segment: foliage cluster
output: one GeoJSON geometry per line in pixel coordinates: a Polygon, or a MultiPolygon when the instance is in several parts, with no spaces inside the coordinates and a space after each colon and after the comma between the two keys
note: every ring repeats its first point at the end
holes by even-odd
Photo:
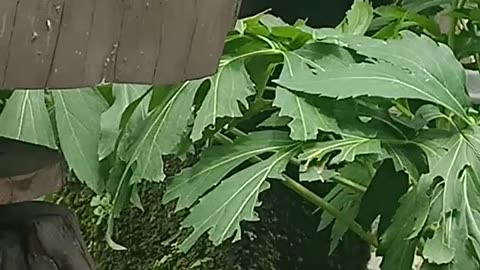
{"type": "Polygon", "coordinates": [[[380,8],[374,11],[366,1],[356,1],[346,18],[336,29],[311,29],[302,20],[291,26],[268,14],[262,14],[238,22],[234,31],[227,37],[225,51],[217,73],[210,77],[166,87],[154,87],[135,85],[102,85],[92,89],[30,91],[14,90],[4,103],[0,117],[0,135],[61,150],[76,177],[101,196],[96,202],[97,212],[108,219],[107,242],[115,249],[125,249],[111,239],[114,220],[129,203],[142,209],[139,187],[143,181],[164,182],[162,156],[173,154],[181,156],[196,148],[202,151],[199,163],[168,180],[163,203],[176,201],[176,211],[188,209],[189,213],[182,222],[182,228],[190,229],[188,237],[179,241],[178,250],[186,252],[205,233],[216,246],[229,238],[234,241],[241,237],[241,222],[258,220],[254,208],[259,205],[258,195],[269,188],[269,181],[279,181],[323,211],[319,230],[333,224],[331,250],[335,249],[348,229],[378,248],[378,253],[383,256],[382,269],[410,269],[416,252],[425,259],[423,269],[480,269],[480,132],[478,111],[471,104],[465,88],[465,68],[479,65],[479,1],[411,1],[400,5],[380,8]],[[301,182],[320,182],[337,183],[328,195],[322,198],[304,186],[301,182]],[[433,17],[446,8],[451,28],[444,35],[433,17]],[[369,231],[374,218],[380,214],[380,229],[375,235],[369,231]]]}

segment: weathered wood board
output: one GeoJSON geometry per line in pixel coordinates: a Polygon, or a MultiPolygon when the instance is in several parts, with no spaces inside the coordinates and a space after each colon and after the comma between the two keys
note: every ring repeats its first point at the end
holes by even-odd
{"type": "Polygon", "coordinates": [[[170,84],[206,76],[215,72],[222,52],[225,36],[232,27],[237,15],[240,0],[0,0],[0,89],[56,89],[92,86],[105,82],[151,84],[170,84]]]}
{"type": "Polygon", "coordinates": [[[66,170],[62,156],[56,151],[39,146],[33,145],[10,139],[0,138],[0,206],[7,204],[33,200],[47,194],[55,192],[62,188],[65,180],[66,170]]]}

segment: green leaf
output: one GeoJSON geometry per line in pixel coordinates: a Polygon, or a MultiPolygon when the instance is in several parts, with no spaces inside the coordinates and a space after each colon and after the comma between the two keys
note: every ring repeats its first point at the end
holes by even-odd
{"type": "Polygon", "coordinates": [[[286,133],[275,131],[263,131],[253,133],[246,137],[237,139],[232,145],[220,146],[214,146],[207,149],[198,163],[191,168],[187,169],[167,183],[167,188],[163,198],[163,204],[179,198],[176,204],[176,211],[192,206],[206,191],[215,186],[231,171],[247,160],[257,155],[268,152],[276,152],[291,146],[296,143],[291,141],[286,133]]]}
{"type": "Polygon", "coordinates": [[[244,33],[253,34],[251,35],[269,36],[271,32],[268,26],[263,25],[260,20],[263,16],[267,16],[267,10],[264,11],[251,17],[250,17],[242,19],[244,23],[244,33]]]}
{"type": "Polygon", "coordinates": [[[403,6],[407,9],[418,12],[434,7],[438,7],[442,5],[450,4],[450,0],[407,0],[403,1],[403,6]]]}
{"type": "Polygon", "coordinates": [[[193,101],[197,90],[204,80],[199,80],[186,83],[182,85],[165,105],[156,108],[143,123],[134,136],[135,139],[131,145],[119,153],[120,158],[128,163],[128,168],[134,168],[133,175],[129,183],[138,183],[142,180],[145,180],[158,182],[164,179],[162,156],[174,153],[182,138],[192,114],[193,101]]]}
{"type": "Polygon", "coordinates": [[[420,148],[413,145],[389,145],[384,145],[385,154],[384,159],[391,158],[393,162],[396,171],[403,171],[405,172],[417,182],[420,176],[419,167],[425,163],[422,157],[422,152],[420,148]]]}
{"type": "Polygon", "coordinates": [[[448,142],[451,135],[449,132],[445,132],[444,130],[439,130],[431,129],[429,130],[425,130],[419,133],[419,134],[413,141],[413,143],[421,148],[426,156],[430,168],[433,168],[443,157],[447,152],[446,145],[448,142]]]}
{"type": "MultiPolygon", "coordinates": [[[[279,115],[281,117],[288,117],[294,119],[287,124],[291,130],[291,138],[295,140],[305,141],[307,140],[316,139],[319,130],[326,132],[332,132],[341,133],[340,129],[336,121],[331,115],[327,115],[303,98],[283,88],[279,87],[276,91],[276,96],[273,105],[281,109],[279,115]]],[[[345,66],[353,61],[350,54],[343,49],[335,45],[327,44],[314,43],[305,46],[294,52],[288,52],[284,53],[284,66],[280,75],[280,79],[293,78],[311,75],[312,73],[311,69],[325,70],[326,67],[333,66],[345,66]]]]}
{"type": "Polygon", "coordinates": [[[154,87],[149,91],[142,93],[144,94],[129,104],[122,115],[120,125],[121,132],[116,146],[114,159],[126,159],[122,161],[128,162],[127,158],[117,155],[127,152],[129,147],[136,142],[139,132],[145,124],[145,120],[150,116],[152,111],[159,107],[166,106],[168,102],[176,93],[180,86],[178,85],[173,85],[166,87],[154,87]]]}
{"type": "Polygon", "coordinates": [[[209,238],[215,245],[218,245],[230,237],[234,236],[233,242],[241,239],[241,230],[240,225],[242,221],[253,221],[258,220],[257,214],[253,210],[258,204],[258,197],[260,193],[269,187],[266,178],[272,175],[276,176],[282,172],[290,159],[297,152],[297,146],[278,153],[266,160],[253,165],[239,172],[224,180],[221,184],[202,198],[199,203],[192,208],[190,213],[182,223],[182,227],[186,228],[193,227],[194,231],[188,237],[179,247],[181,251],[187,252],[193,245],[204,233],[208,232],[209,238]]]}
{"type": "Polygon", "coordinates": [[[318,43],[310,43],[297,50],[283,53],[284,59],[284,66],[280,75],[280,80],[285,79],[292,79],[304,76],[312,75],[314,70],[324,71],[326,69],[330,67],[345,67],[355,62],[350,53],[346,50],[336,45],[316,42],[318,43]]]}
{"type": "Polygon", "coordinates": [[[408,21],[413,22],[417,25],[421,27],[436,37],[440,37],[441,33],[438,25],[433,18],[428,17],[406,9],[398,6],[383,6],[376,9],[376,13],[383,17],[391,19],[395,19],[403,21],[408,21]]]}
{"type": "Polygon", "coordinates": [[[319,131],[320,130],[327,132],[335,131],[338,132],[339,128],[335,119],[334,119],[322,114],[319,109],[308,103],[303,99],[288,90],[279,87],[276,91],[276,96],[273,105],[277,107],[281,108],[279,115],[281,117],[289,117],[294,119],[287,124],[291,130],[290,137],[294,140],[304,141],[316,139],[319,131]]]}
{"type": "Polygon", "coordinates": [[[12,139],[48,147],[53,149],[57,148],[53,131],[48,112],[45,103],[45,96],[44,91],[37,90],[33,91],[19,90],[15,90],[7,101],[5,107],[0,116],[0,136],[12,139]]]}
{"type": "Polygon", "coordinates": [[[120,134],[120,126],[123,113],[127,110],[128,106],[143,95],[151,88],[150,86],[126,84],[114,84],[112,88],[112,93],[114,97],[114,102],[110,108],[101,115],[101,137],[99,149],[99,158],[103,159],[113,152],[114,150],[117,139],[120,134]]]}
{"type": "Polygon", "coordinates": [[[432,168],[430,173],[421,177],[429,178],[432,184],[435,178],[440,177],[444,180],[444,189],[443,211],[446,213],[456,210],[461,206],[461,198],[457,195],[461,189],[461,184],[458,178],[462,169],[472,161],[476,159],[475,155],[466,140],[459,136],[458,136],[444,157],[432,168]]]}
{"type": "Polygon", "coordinates": [[[292,119],[288,117],[281,117],[279,116],[279,112],[278,111],[274,113],[268,118],[257,126],[262,127],[282,127],[288,125],[288,123],[292,121],[292,119]]]}
{"type": "Polygon", "coordinates": [[[243,20],[237,20],[235,26],[234,25],[234,30],[238,32],[239,34],[243,35],[245,32],[245,28],[246,28],[245,24],[243,20]]]}
{"type": "Polygon", "coordinates": [[[276,80],[277,83],[286,88],[311,94],[323,95],[329,97],[344,98],[364,96],[363,95],[390,98],[402,98],[419,99],[436,103],[445,107],[455,113],[466,121],[469,121],[463,106],[452,95],[445,87],[432,80],[423,80],[418,76],[409,74],[400,68],[386,63],[379,63],[375,64],[366,64],[352,65],[346,68],[338,68],[326,70],[314,75],[299,76],[295,78],[291,78],[276,80]]]}
{"type": "Polygon", "coordinates": [[[438,43],[424,35],[420,36],[410,31],[402,31],[400,39],[393,39],[386,42],[382,40],[343,34],[328,34],[327,38],[332,40],[336,43],[350,48],[355,50],[359,53],[372,58],[389,62],[394,65],[410,71],[415,77],[428,83],[431,87],[435,96],[441,97],[452,104],[457,104],[453,107],[458,108],[458,112],[452,109],[452,111],[459,113],[462,106],[467,106],[471,103],[465,90],[465,76],[463,67],[448,46],[438,43]]]}
{"type": "MultiPolygon", "coordinates": [[[[377,160],[378,158],[365,163],[366,159],[361,160],[363,164],[369,166],[372,178],[364,195],[363,196],[361,205],[357,220],[365,228],[372,228],[372,225],[377,225],[377,235],[382,236],[386,230],[391,224],[396,211],[398,208],[398,200],[408,192],[410,186],[408,176],[405,172],[397,170],[392,159],[377,160]],[[378,224],[375,223],[379,217],[378,224]]],[[[383,255],[381,248],[377,254],[383,255]]],[[[382,240],[381,245],[384,244],[382,240]]]]}
{"type": "MultiPolygon", "coordinates": [[[[339,184],[338,184],[323,198],[338,209],[345,215],[354,220],[357,216],[364,193],[339,184]]],[[[372,178],[367,167],[359,163],[352,163],[347,165],[339,171],[340,175],[351,180],[360,185],[368,187],[372,178]]],[[[336,249],[344,234],[347,232],[348,228],[343,222],[335,221],[331,233],[330,254],[336,249]]],[[[335,218],[327,212],[323,212],[321,218],[321,222],[318,229],[321,230],[325,229],[333,222],[335,218]]]]}
{"type": "Polygon", "coordinates": [[[385,233],[381,238],[380,251],[383,257],[381,269],[384,270],[411,269],[418,241],[418,238],[410,236],[418,216],[422,217],[428,213],[429,197],[417,196],[417,192],[421,195],[427,196],[422,191],[418,192],[419,188],[406,194],[400,201],[400,206],[393,218],[393,222],[388,228],[385,233]]]}
{"type": "Polygon", "coordinates": [[[246,64],[246,67],[252,81],[255,85],[256,92],[258,97],[264,93],[268,83],[269,83],[271,77],[277,66],[283,62],[283,57],[280,55],[262,55],[250,59],[246,64]]]}
{"type": "MultiPolygon", "coordinates": [[[[130,146],[135,142],[138,131],[143,127],[145,119],[149,118],[149,107],[152,102],[153,98],[153,92],[149,92],[144,96],[131,103],[123,114],[122,117],[122,125],[123,129],[121,133],[121,137],[118,143],[117,153],[125,153],[130,146]]],[[[158,91],[162,91],[165,89],[159,89],[158,91]]],[[[167,101],[172,96],[168,96],[167,101]]],[[[128,162],[128,159],[123,161],[128,162]]]]}
{"type": "Polygon", "coordinates": [[[305,182],[311,182],[318,181],[325,182],[330,179],[334,177],[340,175],[335,171],[326,169],[324,165],[318,166],[312,166],[310,165],[305,172],[300,172],[300,181],[305,182]]]}
{"type": "Polygon", "coordinates": [[[402,199],[402,204],[396,214],[394,222],[383,237],[382,246],[387,250],[384,259],[384,269],[398,269],[399,256],[403,256],[407,253],[413,255],[415,251],[415,245],[424,227],[432,225],[427,223],[427,219],[434,220],[440,226],[432,239],[427,240],[424,252],[424,256],[432,263],[448,264],[448,269],[475,269],[479,267],[478,260],[472,256],[471,246],[479,242],[478,223],[474,218],[480,209],[471,208],[471,205],[480,206],[477,202],[479,181],[477,177],[472,175],[480,165],[478,153],[480,146],[480,134],[477,127],[472,130],[464,130],[462,135],[458,134],[453,136],[442,146],[449,150],[430,167],[430,172],[421,176],[418,185],[402,199]],[[431,217],[432,213],[431,209],[439,209],[437,216],[431,217]],[[468,196],[468,185],[474,194],[468,196]],[[438,246],[439,241],[444,244],[438,246]],[[450,253],[454,251],[454,257],[450,253]]]}
{"type": "Polygon", "coordinates": [[[371,4],[369,1],[359,0],[355,0],[350,10],[347,11],[345,19],[342,22],[337,28],[343,32],[343,33],[347,33],[355,35],[364,35],[368,30],[373,18],[373,9],[371,4]]]}
{"type": "MultiPolygon", "coordinates": [[[[405,22],[402,20],[398,20],[396,21],[390,22],[390,23],[377,31],[372,37],[380,39],[384,39],[397,38],[399,37],[400,30],[401,31],[412,26],[412,22],[405,22]]],[[[383,18],[378,18],[381,19],[385,19],[383,18]]]]}
{"type": "Polygon", "coordinates": [[[439,227],[435,232],[433,237],[425,242],[424,248],[422,253],[425,259],[430,263],[439,264],[445,264],[449,263],[454,259],[455,255],[455,251],[451,248],[444,244],[443,239],[444,232],[443,227],[439,227]]]}
{"type": "Polygon", "coordinates": [[[479,168],[479,164],[478,159],[473,162],[473,166],[463,171],[459,178],[462,184],[462,188],[457,195],[462,198],[462,205],[458,212],[445,217],[443,213],[443,202],[442,193],[445,191],[439,187],[437,199],[432,205],[432,209],[430,215],[430,221],[434,222],[432,225],[436,228],[434,236],[426,241],[423,251],[423,255],[426,259],[422,269],[437,269],[442,266],[452,270],[471,269],[478,269],[480,266],[480,260],[479,245],[480,241],[479,218],[479,203],[478,195],[480,191],[479,186],[480,182],[477,173],[471,168],[479,168]]]}
{"type": "Polygon", "coordinates": [[[193,141],[201,140],[203,131],[208,127],[216,124],[217,118],[228,117],[234,118],[243,116],[239,106],[239,101],[244,107],[248,108],[248,103],[246,98],[254,93],[254,85],[251,81],[248,74],[243,61],[237,60],[220,67],[216,75],[210,78],[211,86],[204,101],[197,114],[194,124],[191,136],[193,141]]]}
{"type": "Polygon", "coordinates": [[[427,123],[434,120],[441,118],[447,118],[447,116],[441,112],[439,108],[436,106],[431,104],[428,104],[421,106],[415,113],[416,116],[419,117],[427,122],[427,123]]]}
{"type": "Polygon", "coordinates": [[[163,170],[163,163],[162,156],[168,154],[174,153],[182,139],[192,114],[192,108],[195,95],[203,80],[187,82],[177,88],[172,96],[168,95],[168,99],[153,111],[138,125],[138,121],[144,118],[143,114],[148,110],[149,99],[144,99],[135,110],[126,127],[136,129],[136,133],[127,133],[133,138],[124,138],[124,140],[131,141],[130,145],[119,146],[118,152],[120,160],[116,161],[115,166],[111,172],[109,182],[114,188],[113,207],[108,220],[107,239],[109,246],[116,250],[124,250],[124,247],[116,243],[112,238],[114,224],[114,220],[131,200],[138,204],[134,187],[143,180],[159,182],[165,178],[163,170]]]}
{"type": "MultiPolygon", "coordinates": [[[[355,62],[355,61],[351,53],[346,49],[334,44],[323,43],[319,42],[313,42],[307,44],[299,49],[292,52],[287,52],[286,55],[289,56],[295,56],[301,60],[304,63],[314,68],[317,68],[321,70],[331,67],[345,67],[355,62]]],[[[298,63],[291,61],[290,65],[295,67],[291,69],[298,69],[298,63]]],[[[289,59],[292,57],[288,57],[289,59]]]]}
{"type": "Polygon", "coordinates": [[[344,161],[353,162],[358,155],[375,154],[381,154],[382,150],[381,145],[379,140],[359,137],[344,138],[346,139],[319,142],[304,150],[304,151],[299,157],[300,160],[309,162],[314,159],[322,160],[327,154],[339,151],[339,153],[334,156],[330,162],[330,164],[336,164],[344,161]]]}
{"type": "MultiPolygon", "coordinates": [[[[109,176],[107,182],[107,188],[109,193],[113,195],[112,206],[110,213],[110,217],[108,217],[112,219],[111,223],[113,227],[113,218],[119,217],[121,212],[127,205],[131,196],[132,191],[134,187],[126,179],[130,178],[132,174],[132,170],[127,167],[127,163],[126,163],[118,159],[111,163],[112,164],[109,172],[109,176]]],[[[111,234],[107,232],[107,237],[111,237],[111,234]]]]}
{"type": "Polygon", "coordinates": [[[455,52],[458,58],[465,58],[472,55],[480,53],[480,36],[476,35],[472,32],[462,31],[455,39],[455,52]]]}
{"type": "Polygon", "coordinates": [[[272,31],[273,28],[280,27],[291,27],[290,25],[284,22],[281,18],[274,16],[270,14],[264,14],[259,17],[259,21],[271,31],[272,31]]]}
{"type": "Polygon", "coordinates": [[[107,104],[105,100],[99,93],[92,89],[84,88],[85,89],[65,90],[56,90],[52,92],[55,103],[55,109],[56,125],[58,130],[60,145],[69,167],[74,171],[77,177],[89,187],[98,193],[103,190],[103,180],[100,174],[100,169],[98,153],[98,149],[101,131],[100,126],[101,116],[107,108],[107,104]]]}

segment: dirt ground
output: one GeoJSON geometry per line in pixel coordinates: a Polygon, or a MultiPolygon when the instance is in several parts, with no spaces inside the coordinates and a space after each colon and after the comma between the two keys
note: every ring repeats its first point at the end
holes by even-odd
{"type": "MultiPolygon", "coordinates": [[[[124,212],[121,218],[116,222],[114,239],[127,247],[127,251],[120,252],[111,250],[104,241],[105,229],[105,221],[97,225],[98,220],[89,204],[93,193],[75,182],[69,184],[66,190],[57,196],[61,203],[67,205],[75,210],[80,218],[83,231],[91,252],[97,262],[98,270],[184,270],[188,269],[223,270],[365,270],[370,256],[368,246],[352,234],[347,234],[342,244],[332,256],[328,256],[329,248],[329,231],[316,232],[320,216],[312,214],[315,208],[301,199],[279,183],[273,182],[271,189],[261,195],[262,205],[258,210],[261,220],[257,222],[242,223],[243,233],[242,240],[234,244],[227,242],[217,247],[212,246],[208,240],[203,238],[186,254],[175,253],[174,243],[186,235],[184,233],[178,234],[179,223],[185,213],[173,214],[174,204],[164,206],[160,202],[162,187],[156,184],[145,184],[140,192],[144,208],[144,212],[131,208],[124,212]]],[[[167,166],[167,172],[170,176],[185,164],[171,161],[167,166]]]]}

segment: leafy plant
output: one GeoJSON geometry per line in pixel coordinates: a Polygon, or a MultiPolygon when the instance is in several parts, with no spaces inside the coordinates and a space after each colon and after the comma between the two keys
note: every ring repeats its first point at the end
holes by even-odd
{"type": "Polygon", "coordinates": [[[189,229],[186,238],[180,240],[179,250],[186,252],[205,232],[215,244],[241,238],[241,222],[258,220],[255,209],[259,204],[259,193],[268,191],[269,181],[278,181],[324,211],[318,229],[323,229],[333,224],[331,249],[335,248],[348,228],[375,247],[383,258],[382,269],[411,269],[415,253],[424,257],[423,269],[480,269],[480,180],[477,173],[480,167],[480,119],[466,92],[464,65],[456,57],[473,56],[475,66],[480,63],[475,45],[467,50],[459,44],[472,42],[477,36],[479,1],[456,1],[449,7],[453,28],[444,34],[433,17],[448,1],[405,1],[403,6],[382,7],[374,12],[367,2],[357,0],[346,18],[337,29],[312,29],[301,20],[291,27],[272,15],[262,14],[239,21],[226,40],[225,52],[217,73],[210,77],[168,87],[150,87],[135,85],[103,85],[93,89],[59,90],[29,92],[17,90],[9,97],[0,116],[0,136],[61,149],[75,175],[104,198],[102,203],[109,212],[107,240],[114,249],[125,249],[111,239],[115,219],[130,202],[141,209],[141,201],[136,190],[143,181],[164,182],[162,156],[173,154],[181,156],[195,148],[201,150],[199,163],[167,181],[163,204],[175,201],[177,210],[190,210],[181,227],[189,229]],[[334,183],[335,187],[323,199],[304,186],[302,182],[334,183]],[[375,216],[381,216],[378,236],[369,231],[375,216]],[[298,172],[287,169],[287,165],[299,168],[298,172]],[[384,197],[383,203],[371,199],[384,197]],[[465,40],[465,32],[473,38],[465,40]],[[387,185],[386,180],[396,180],[387,185]]]}

